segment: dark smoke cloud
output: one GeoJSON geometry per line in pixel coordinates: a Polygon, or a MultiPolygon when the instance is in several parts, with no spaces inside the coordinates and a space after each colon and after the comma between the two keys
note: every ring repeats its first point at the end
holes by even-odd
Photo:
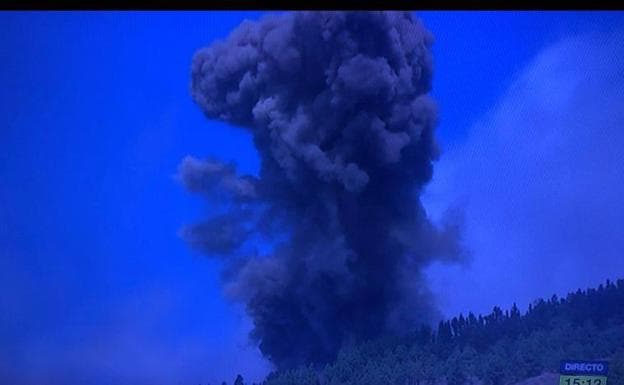
{"type": "Polygon", "coordinates": [[[418,196],[432,176],[432,163],[439,156],[434,134],[437,117],[436,106],[427,94],[432,84],[431,34],[408,13],[380,12],[302,12],[269,17],[257,22],[243,22],[229,37],[197,52],[192,63],[192,96],[208,117],[225,121],[250,131],[262,163],[258,177],[237,175],[235,167],[218,161],[187,158],[180,165],[180,176],[189,189],[220,203],[223,210],[205,222],[182,230],[185,237],[194,246],[211,255],[219,255],[226,261],[225,290],[235,300],[243,301],[254,325],[252,334],[264,355],[282,369],[304,362],[325,362],[332,359],[341,346],[387,333],[398,332],[435,318],[437,313],[420,270],[435,258],[452,260],[458,257],[457,225],[439,230],[429,221],[418,196]],[[266,256],[249,247],[256,235],[273,248],[266,256]]]}

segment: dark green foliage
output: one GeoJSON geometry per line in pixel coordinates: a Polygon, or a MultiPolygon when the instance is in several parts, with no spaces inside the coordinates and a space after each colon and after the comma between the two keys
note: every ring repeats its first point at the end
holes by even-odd
{"type": "Polygon", "coordinates": [[[234,385],[245,385],[243,377],[239,374],[238,374],[235,380],[234,385]]]}
{"type": "Polygon", "coordinates": [[[436,331],[424,326],[404,337],[384,337],[356,346],[343,349],[334,363],[321,368],[302,367],[284,372],[270,374],[264,385],[460,385],[480,384],[487,385],[507,385],[538,375],[546,371],[557,372],[561,359],[611,359],[610,384],[624,384],[624,279],[613,283],[608,281],[596,289],[580,290],[561,299],[554,295],[549,301],[539,300],[530,305],[526,313],[522,315],[515,304],[507,312],[496,306],[489,315],[477,316],[471,313],[440,322],[436,331]]]}

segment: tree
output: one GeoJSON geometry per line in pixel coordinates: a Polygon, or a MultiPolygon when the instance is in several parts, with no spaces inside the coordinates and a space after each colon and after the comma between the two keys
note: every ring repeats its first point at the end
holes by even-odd
{"type": "MultiPolygon", "coordinates": [[[[534,302],[523,315],[515,304],[507,312],[496,306],[490,314],[480,315],[469,313],[466,318],[462,315],[440,323],[436,332],[426,327],[418,329],[406,338],[382,337],[342,350],[335,362],[323,368],[303,367],[269,375],[264,385],[343,385],[390,384],[403,385],[462,384],[502,385],[521,381],[548,371],[557,371],[561,358],[580,357],[587,359],[611,359],[609,384],[624,384],[624,279],[613,283],[609,282],[601,288],[571,293],[565,298],[552,297],[549,301],[539,300],[534,302]],[[601,323],[595,321],[598,313],[601,323]]],[[[236,381],[234,385],[243,385],[242,377],[236,381]]]]}

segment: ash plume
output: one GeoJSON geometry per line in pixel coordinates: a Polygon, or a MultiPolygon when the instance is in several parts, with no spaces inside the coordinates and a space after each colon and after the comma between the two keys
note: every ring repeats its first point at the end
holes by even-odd
{"type": "Polygon", "coordinates": [[[251,335],[264,355],[281,370],[303,363],[321,363],[331,361],[342,346],[387,333],[399,333],[436,318],[437,312],[421,270],[434,259],[456,260],[460,254],[456,223],[440,229],[430,222],[420,202],[419,193],[432,176],[432,165],[439,153],[434,134],[437,117],[436,105],[428,95],[432,79],[431,34],[411,14],[390,12],[296,12],[267,17],[258,22],[245,21],[226,38],[198,51],[193,58],[191,94],[208,118],[224,121],[250,132],[261,161],[259,176],[240,175],[233,164],[187,157],[180,165],[179,175],[190,191],[203,195],[222,210],[204,222],[184,228],[181,234],[190,244],[209,255],[221,257],[225,263],[224,286],[228,297],[243,302],[254,326],[251,335]],[[259,252],[255,245],[269,245],[269,252],[259,252]]]}

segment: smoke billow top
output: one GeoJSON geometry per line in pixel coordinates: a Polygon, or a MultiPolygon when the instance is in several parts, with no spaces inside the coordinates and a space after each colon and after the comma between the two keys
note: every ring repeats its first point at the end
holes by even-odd
{"type": "Polygon", "coordinates": [[[434,259],[453,259],[459,254],[456,225],[440,229],[429,222],[418,195],[432,176],[432,162],[439,156],[435,139],[436,107],[428,95],[432,79],[431,34],[409,13],[377,12],[301,12],[268,17],[258,22],[244,21],[230,36],[196,52],[192,65],[192,96],[208,118],[225,121],[251,132],[261,163],[259,175],[239,175],[234,164],[186,157],[180,165],[179,175],[190,190],[203,195],[221,209],[206,221],[183,229],[182,235],[193,246],[211,256],[220,256],[225,261],[224,284],[229,298],[243,302],[254,326],[251,335],[264,355],[281,369],[308,362],[322,363],[333,359],[340,347],[387,333],[398,333],[435,318],[437,314],[421,270],[434,259]]]}

